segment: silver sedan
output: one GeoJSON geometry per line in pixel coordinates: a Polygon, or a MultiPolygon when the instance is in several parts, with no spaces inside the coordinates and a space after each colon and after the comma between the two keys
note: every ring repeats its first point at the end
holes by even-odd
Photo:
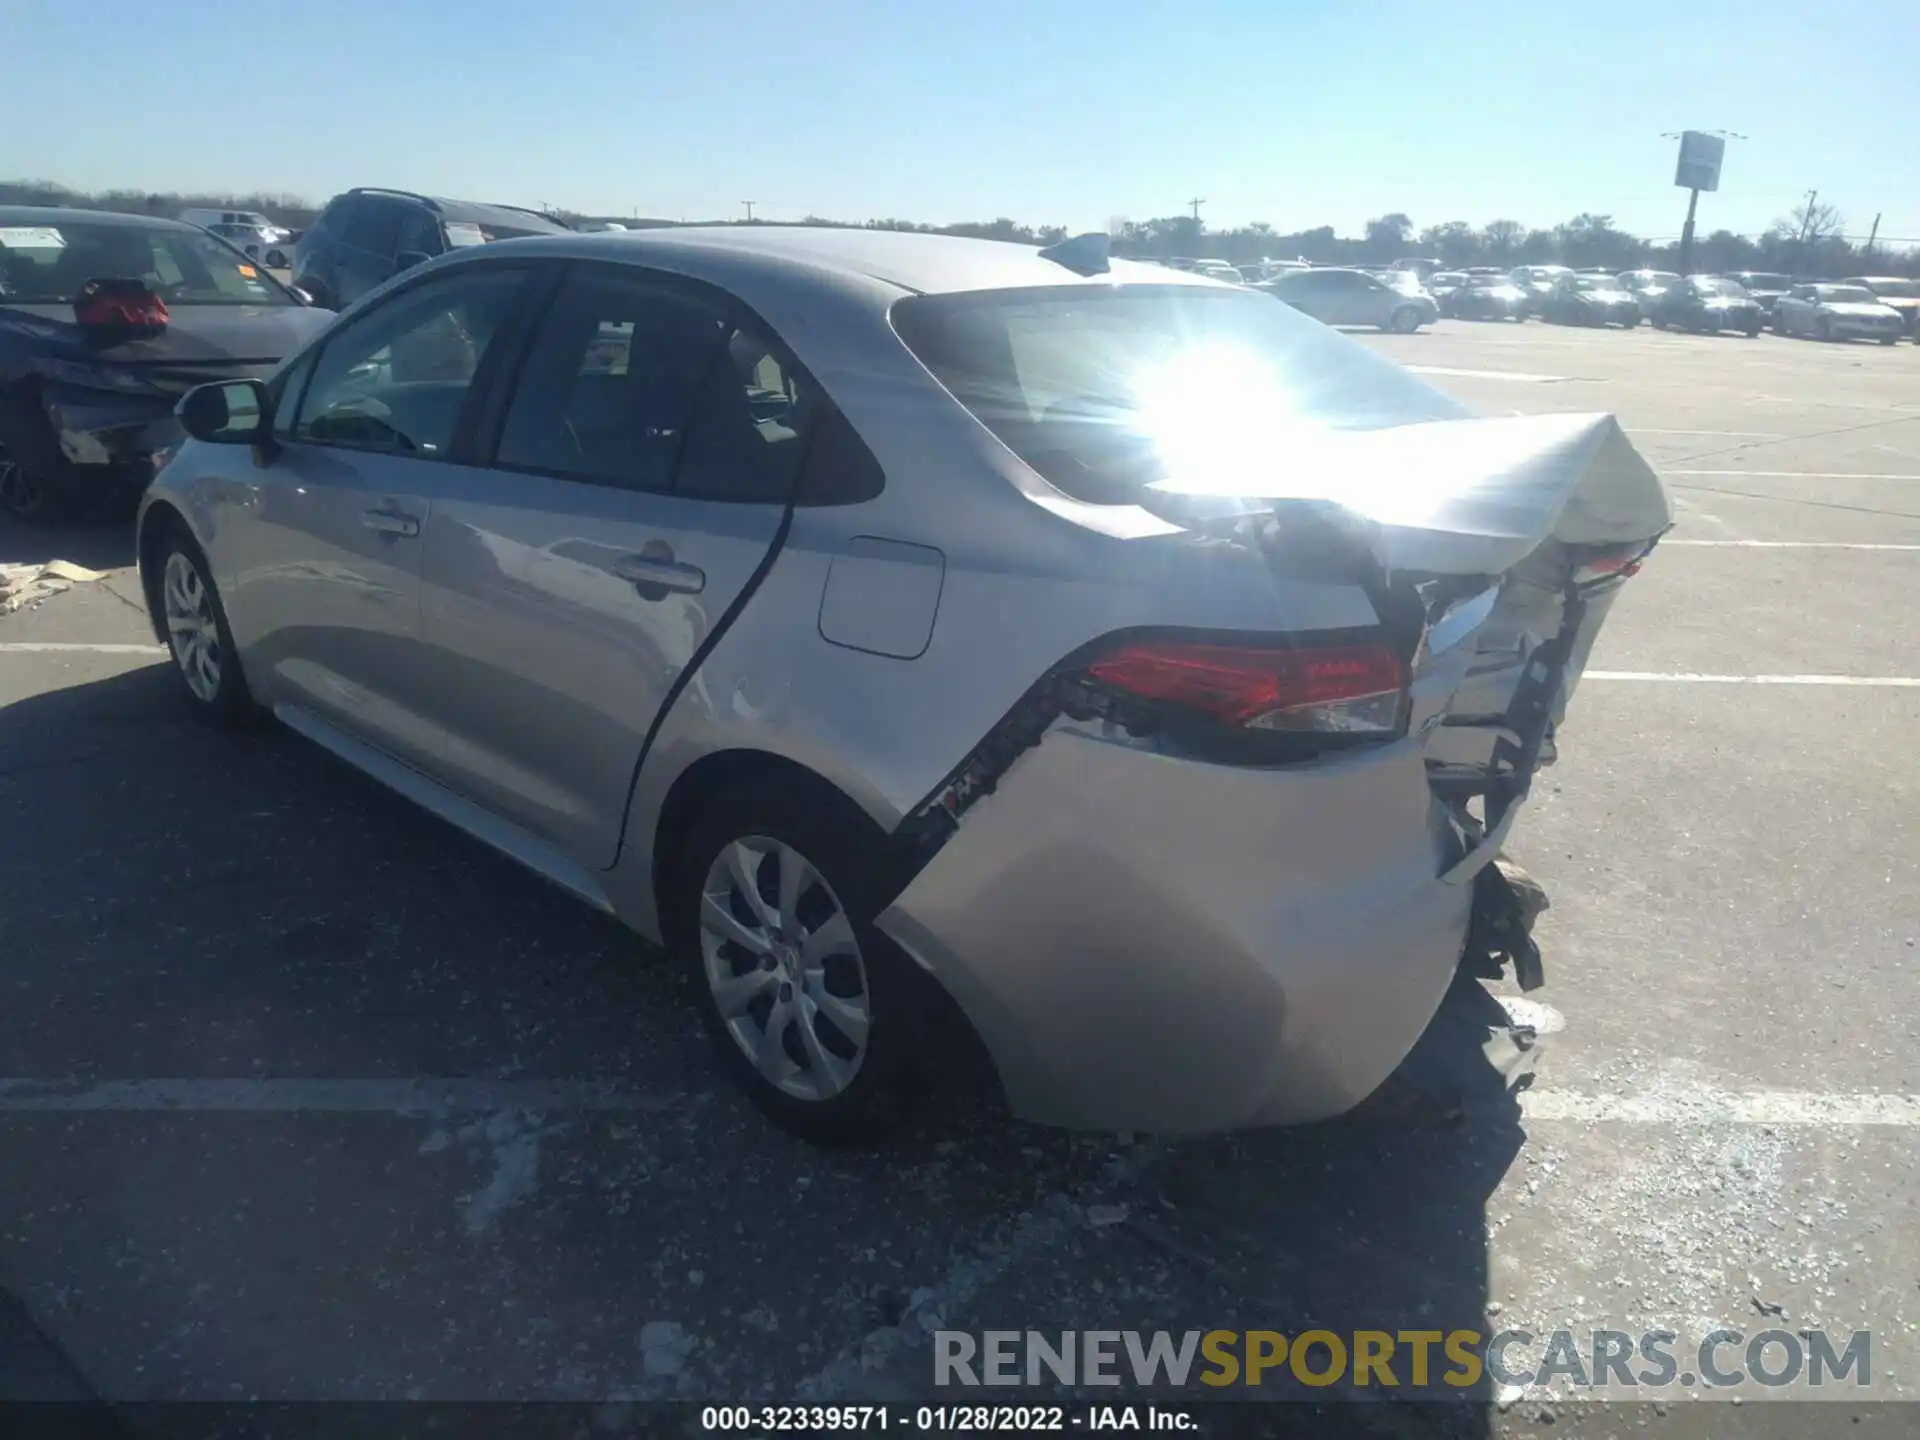
{"type": "Polygon", "coordinates": [[[365,299],[270,379],[200,388],[180,405],[189,435],[144,500],[137,549],[155,628],[173,650],[186,703],[212,723],[277,720],[653,940],[688,970],[725,1063],[770,1116],[821,1142],[868,1141],[905,1114],[954,1033],[978,1037],[1016,1114],[1054,1124],[1176,1131],[1313,1119],[1351,1108],[1402,1060],[1453,978],[1476,904],[1615,594],[1672,519],[1662,484],[1605,415],[1480,419],[1390,363],[1259,293],[1108,258],[1099,236],[1045,249],[924,235],[792,228],[551,236],[469,249],[409,271],[365,299]]]}
{"type": "Polygon", "coordinates": [[[1905,322],[1898,311],[1882,302],[1872,290],[1860,285],[1825,283],[1796,285],[1776,302],[1772,319],[1776,333],[1783,336],[1801,335],[1831,341],[1855,338],[1874,339],[1885,345],[1895,344],[1905,331],[1905,322]]]}

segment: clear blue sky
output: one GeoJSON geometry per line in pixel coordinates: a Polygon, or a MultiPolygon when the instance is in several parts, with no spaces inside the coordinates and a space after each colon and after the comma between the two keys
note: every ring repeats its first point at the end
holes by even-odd
{"type": "Polygon", "coordinates": [[[1371,214],[1403,209],[1419,224],[1507,217],[1543,227],[1589,209],[1645,235],[1676,235],[1684,209],[1665,130],[1726,127],[1751,138],[1730,142],[1722,191],[1702,198],[1701,227],[1759,231],[1814,187],[1860,232],[1883,210],[1882,235],[1920,237],[1920,4],[1912,0],[1679,0],[1660,5],[1418,4],[1360,0],[1081,0],[872,0],[464,0],[341,0],[286,6],[191,0],[0,0],[0,172],[92,188],[283,190],[318,199],[358,182],[599,212],[693,218],[737,215],[749,196],[769,218],[1017,219],[1085,228],[1176,212],[1196,194],[1215,226],[1265,220],[1284,230],[1326,223],[1353,234],[1371,214]]]}

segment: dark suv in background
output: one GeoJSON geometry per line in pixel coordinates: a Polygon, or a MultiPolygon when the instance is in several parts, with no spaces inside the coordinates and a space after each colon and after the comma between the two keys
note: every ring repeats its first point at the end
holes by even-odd
{"type": "Polygon", "coordinates": [[[567,233],[567,227],[537,212],[513,206],[465,202],[372,187],[358,187],[333,198],[299,240],[292,265],[293,283],[324,308],[342,309],[404,269],[452,249],[522,236],[567,233]]]}

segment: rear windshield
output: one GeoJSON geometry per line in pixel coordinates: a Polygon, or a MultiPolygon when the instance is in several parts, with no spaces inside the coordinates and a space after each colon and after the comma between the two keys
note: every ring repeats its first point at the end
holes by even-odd
{"type": "Polygon", "coordinates": [[[1096,503],[1133,503],[1158,480],[1217,478],[1221,471],[1288,473],[1289,435],[1461,417],[1469,412],[1390,362],[1262,292],[1208,290],[1182,286],[1129,285],[1043,288],[916,297],[896,303],[891,318],[900,337],[952,394],[1032,469],[1069,496],[1096,503]]]}
{"type": "Polygon", "coordinates": [[[201,230],[119,222],[93,222],[63,218],[52,224],[18,225],[0,223],[0,301],[18,304],[69,304],[89,279],[141,279],[169,305],[290,305],[296,302],[240,252],[201,230]]]}
{"type": "Polygon", "coordinates": [[[1876,279],[1868,283],[1869,288],[1881,297],[1908,298],[1920,298],[1920,281],[1895,279],[1876,279]]]}
{"type": "Polygon", "coordinates": [[[1786,289],[1791,287],[1793,281],[1785,274],[1775,274],[1754,272],[1739,277],[1745,286],[1749,288],[1774,289],[1786,289]]]}
{"type": "Polygon", "coordinates": [[[1697,293],[1737,298],[1743,298],[1747,293],[1740,284],[1730,279],[1715,277],[1693,277],[1690,282],[1697,293]]]}
{"type": "Polygon", "coordinates": [[[1824,285],[1815,287],[1816,295],[1820,301],[1830,303],[1863,304],[1875,304],[1878,298],[1873,292],[1861,286],[1843,285],[1824,285]]]}
{"type": "Polygon", "coordinates": [[[1614,291],[1620,289],[1620,283],[1614,276],[1593,276],[1584,275],[1576,277],[1574,282],[1577,289],[1584,292],[1605,291],[1614,291]]]}

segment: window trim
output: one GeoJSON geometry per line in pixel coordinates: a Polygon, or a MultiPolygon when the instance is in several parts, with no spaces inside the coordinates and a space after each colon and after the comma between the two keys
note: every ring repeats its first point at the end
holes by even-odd
{"type": "MultiPolygon", "coordinates": [[[[808,502],[803,496],[803,483],[820,423],[816,421],[804,438],[790,493],[781,501],[685,492],[677,487],[683,454],[677,456],[667,486],[651,486],[502,461],[498,453],[507,415],[545,322],[570,275],[613,280],[644,290],[690,299],[718,308],[735,330],[750,330],[767,343],[770,352],[803,386],[812,387],[834,411],[840,408],[824,385],[799,361],[777,330],[739,297],[715,284],[651,266],[600,260],[557,259],[538,263],[545,275],[542,287],[528,305],[511,356],[504,356],[475,420],[473,456],[467,463],[501,473],[529,475],[565,483],[588,485],[637,495],[676,498],[689,503],[820,508],[865,501],[808,502]]],[[[872,449],[853,427],[862,445],[872,449]]]]}
{"type": "Polygon", "coordinates": [[[503,364],[505,351],[521,339],[518,331],[531,299],[534,266],[508,259],[475,261],[423,275],[383,296],[376,305],[327,330],[313,347],[295,362],[308,365],[294,415],[294,432],[275,440],[285,447],[393,457],[431,464],[475,465],[473,445],[481,400],[490,392],[494,376],[503,364]],[[519,285],[501,325],[468,386],[446,451],[434,454],[315,440],[299,432],[314,375],[331,348],[383,314],[387,309],[426,288],[504,272],[519,276],[519,285]]]}

